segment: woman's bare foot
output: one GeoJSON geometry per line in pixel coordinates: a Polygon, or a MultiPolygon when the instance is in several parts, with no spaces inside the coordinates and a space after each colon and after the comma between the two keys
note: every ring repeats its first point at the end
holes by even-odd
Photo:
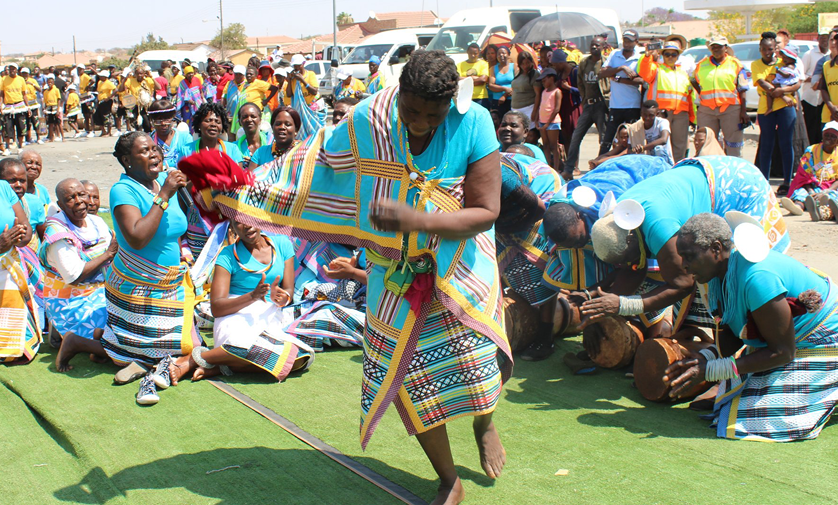
{"type": "Polygon", "coordinates": [[[77,354],[83,350],[81,345],[83,338],[71,332],[67,332],[63,339],[56,357],[56,367],[59,372],[66,372],[73,369],[73,365],[69,365],[69,361],[77,354]]]}
{"type": "Polygon", "coordinates": [[[493,422],[490,422],[483,431],[477,426],[474,427],[474,433],[480,455],[481,465],[487,476],[493,479],[499,477],[505,464],[505,452],[496,429],[493,422]]]}
{"type": "Polygon", "coordinates": [[[176,361],[173,361],[169,369],[171,382],[172,386],[177,385],[180,379],[189,375],[198,367],[197,363],[192,359],[191,354],[179,357],[176,361]]]}
{"type": "Polygon", "coordinates": [[[198,381],[202,379],[207,379],[218,375],[221,373],[219,367],[216,367],[208,369],[199,366],[194,372],[191,379],[193,382],[198,381]]]}
{"type": "Polygon", "coordinates": [[[456,505],[460,503],[464,500],[464,495],[465,495],[463,487],[459,478],[458,477],[452,486],[447,486],[441,483],[437,495],[430,505],[456,505]]]}
{"type": "Polygon", "coordinates": [[[105,363],[110,361],[109,358],[105,356],[106,357],[99,356],[93,353],[90,353],[89,356],[90,361],[101,364],[105,363]]]}

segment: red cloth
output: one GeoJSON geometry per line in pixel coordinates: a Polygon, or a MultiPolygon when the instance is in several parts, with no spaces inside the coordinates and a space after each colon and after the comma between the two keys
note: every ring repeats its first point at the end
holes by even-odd
{"type": "Polygon", "coordinates": [[[226,83],[227,83],[233,80],[233,74],[226,72],[221,76],[217,85],[216,94],[216,101],[220,102],[222,99],[224,90],[226,83]]]}
{"type": "Polygon", "coordinates": [[[431,296],[433,292],[434,284],[434,273],[429,272],[416,274],[410,286],[406,292],[404,297],[408,302],[412,311],[418,317],[420,313],[422,304],[431,301],[431,296]]]}
{"type": "Polygon", "coordinates": [[[833,181],[826,180],[819,183],[817,178],[812,174],[804,169],[802,165],[800,165],[797,170],[789,188],[788,194],[789,198],[797,189],[801,189],[804,185],[809,184],[824,190],[829,188],[832,182],[833,181]]]}
{"type": "MultiPolygon", "coordinates": [[[[192,184],[191,190],[194,198],[202,190],[208,188],[215,190],[228,191],[247,185],[253,184],[254,178],[252,173],[244,169],[230,157],[221,151],[213,149],[214,150],[203,150],[182,159],[178,163],[178,169],[184,173],[192,184]]],[[[200,205],[197,205],[202,215],[214,224],[223,221],[216,212],[209,212],[200,205]]]]}

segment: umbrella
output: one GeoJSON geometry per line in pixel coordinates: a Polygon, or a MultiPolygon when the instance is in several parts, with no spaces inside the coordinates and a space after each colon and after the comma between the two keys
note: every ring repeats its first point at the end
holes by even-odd
{"type": "Polygon", "coordinates": [[[538,61],[538,55],[528,44],[511,44],[512,37],[504,32],[497,32],[490,35],[483,44],[481,48],[481,51],[485,49],[488,45],[493,44],[500,46],[505,46],[510,49],[510,57],[509,61],[516,62],[519,52],[529,52],[533,57],[534,61],[538,61]]]}
{"type": "MultiPolygon", "coordinates": [[[[587,14],[568,12],[562,12],[545,15],[532,20],[522,27],[515,35],[511,43],[533,43],[546,40],[568,40],[588,38],[610,32],[609,28],[593,17],[587,14]]],[[[584,46],[577,43],[577,47],[583,48],[584,46]]]]}

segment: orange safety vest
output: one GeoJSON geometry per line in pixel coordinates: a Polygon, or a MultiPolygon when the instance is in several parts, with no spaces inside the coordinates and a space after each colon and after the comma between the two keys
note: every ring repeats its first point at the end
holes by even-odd
{"type": "Polygon", "coordinates": [[[738,89],[739,75],[743,68],[739,60],[728,55],[718,66],[711,62],[711,56],[706,56],[696,66],[695,77],[700,89],[700,104],[713,109],[718,109],[722,113],[731,105],[740,105],[738,89]]]}
{"type": "Polygon", "coordinates": [[[646,99],[656,101],[660,109],[670,111],[676,114],[686,111],[690,116],[690,121],[695,122],[692,93],[693,95],[693,88],[688,75],[679,67],[672,68],[656,62],[651,57],[644,55],[638,62],[637,73],[650,85],[647,92],[646,99]]]}

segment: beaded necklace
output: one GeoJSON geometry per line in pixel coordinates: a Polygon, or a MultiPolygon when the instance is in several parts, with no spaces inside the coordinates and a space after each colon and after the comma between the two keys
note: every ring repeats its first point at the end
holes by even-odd
{"type": "Polygon", "coordinates": [[[238,246],[238,242],[232,249],[235,260],[241,269],[245,272],[259,274],[268,272],[274,264],[276,258],[277,250],[275,245],[271,239],[265,235],[261,235],[267,242],[271,249],[271,258],[269,264],[263,268],[256,270],[246,267],[241,261],[237,252],[238,246]]]}
{"type": "Polygon", "coordinates": [[[292,144],[288,147],[284,149],[278,149],[275,141],[272,145],[272,154],[275,159],[283,155],[295,147],[300,141],[295,139],[292,144]]]}

